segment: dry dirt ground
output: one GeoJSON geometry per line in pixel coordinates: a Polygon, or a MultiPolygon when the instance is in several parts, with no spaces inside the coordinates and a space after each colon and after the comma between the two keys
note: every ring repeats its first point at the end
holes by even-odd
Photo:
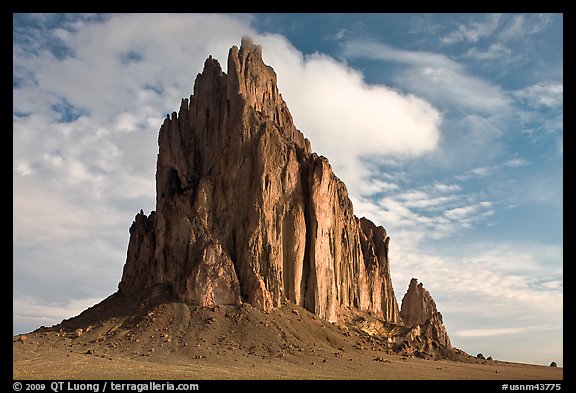
{"type": "Polygon", "coordinates": [[[459,360],[424,359],[393,353],[367,326],[367,320],[363,319],[363,329],[338,326],[319,319],[302,308],[288,304],[267,315],[248,305],[199,308],[165,298],[161,293],[153,301],[136,299],[126,301],[114,295],[76,317],[50,328],[41,328],[32,333],[13,338],[13,379],[153,379],[157,380],[210,379],[445,379],[563,380],[563,368],[483,360],[461,356],[459,360]]]}

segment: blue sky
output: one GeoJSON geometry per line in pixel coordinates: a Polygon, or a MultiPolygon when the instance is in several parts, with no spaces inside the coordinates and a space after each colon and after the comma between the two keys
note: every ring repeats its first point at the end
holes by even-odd
{"type": "Polygon", "coordinates": [[[480,352],[498,359],[546,364],[563,362],[563,16],[559,14],[180,14],[70,15],[16,14],[13,18],[13,197],[14,333],[29,331],[74,315],[115,292],[125,261],[129,227],[136,213],[155,209],[154,180],[158,130],[166,114],[178,109],[181,98],[191,95],[194,80],[208,54],[226,65],[227,50],[246,33],[263,46],[264,60],[277,70],[279,88],[299,128],[311,141],[313,150],[328,157],[337,175],[346,182],[356,213],[384,226],[391,237],[391,269],[396,294],[400,302],[411,277],[418,277],[437,302],[454,345],[472,354],[480,352]]]}

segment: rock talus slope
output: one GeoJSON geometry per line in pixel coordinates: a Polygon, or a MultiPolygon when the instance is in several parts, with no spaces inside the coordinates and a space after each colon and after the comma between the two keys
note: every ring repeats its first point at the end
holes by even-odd
{"type": "Polygon", "coordinates": [[[244,36],[240,49],[233,47],[229,51],[226,74],[217,61],[210,57],[205,61],[203,72],[197,76],[192,97],[182,100],[179,111],[166,118],[160,130],[156,178],[156,209],[148,217],[141,210],[131,226],[127,259],[119,289],[122,294],[130,295],[156,284],[168,284],[182,301],[202,306],[249,303],[267,313],[287,301],[303,307],[325,320],[336,321],[339,310],[350,307],[368,311],[391,323],[401,322],[390,276],[389,238],[384,228],[356,217],[344,183],[335,176],[327,159],[312,152],[310,143],[294,125],[291,115],[277,87],[275,70],[263,63],[261,48],[244,36]]]}

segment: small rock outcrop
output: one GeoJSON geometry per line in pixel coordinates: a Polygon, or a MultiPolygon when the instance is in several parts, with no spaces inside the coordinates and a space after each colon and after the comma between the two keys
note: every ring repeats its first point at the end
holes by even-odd
{"type": "Polygon", "coordinates": [[[404,325],[417,330],[420,337],[430,341],[439,343],[447,348],[452,346],[444,325],[441,313],[437,310],[436,305],[430,294],[416,278],[412,278],[409,285],[408,289],[401,302],[400,317],[404,325]]]}
{"type": "Polygon", "coordinates": [[[167,284],[182,301],[203,306],[247,302],[267,313],[287,301],[301,306],[325,320],[336,321],[340,310],[352,307],[370,312],[389,322],[398,322],[398,308],[390,276],[389,238],[384,228],[375,225],[367,219],[356,217],[344,183],[336,177],[327,159],[312,152],[310,143],[295,126],[287,106],[278,90],[275,71],[262,61],[262,48],[244,36],[240,49],[233,47],[229,51],[226,74],[218,61],[210,57],[205,61],[203,72],[197,76],[192,97],[182,100],[179,111],[166,118],[160,130],[156,177],[156,209],[148,216],[141,210],[131,227],[127,259],[119,289],[121,293],[128,295],[157,284],[167,284]]]}

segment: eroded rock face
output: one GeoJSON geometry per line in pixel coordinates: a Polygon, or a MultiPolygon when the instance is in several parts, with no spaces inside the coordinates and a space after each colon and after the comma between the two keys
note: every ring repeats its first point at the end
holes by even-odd
{"type": "Polygon", "coordinates": [[[416,278],[412,278],[407,291],[402,300],[400,313],[399,314],[405,326],[412,328],[412,336],[417,337],[435,342],[447,347],[452,347],[443,322],[441,313],[437,311],[436,305],[430,294],[416,278]]]}
{"type": "Polygon", "coordinates": [[[225,74],[217,60],[208,57],[195,83],[194,94],[188,99],[183,99],[179,111],[166,118],[160,130],[156,180],[156,210],[147,217],[141,210],[132,225],[126,265],[119,287],[121,293],[130,294],[155,284],[168,283],[183,301],[204,306],[247,302],[267,312],[287,301],[300,305],[324,319],[335,321],[341,308],[352,307],[369,311],[390,322],[398,322],[398,308],[391,282],[387,232],[364,218],[356,219],[344,183],[335,176],[327,159],[311,152],[310,143],[294,125],[290,113],[277,88],[275,71],[262,62],[261,48],[244,36],[240,49],[231,47],[225,74]]]}

